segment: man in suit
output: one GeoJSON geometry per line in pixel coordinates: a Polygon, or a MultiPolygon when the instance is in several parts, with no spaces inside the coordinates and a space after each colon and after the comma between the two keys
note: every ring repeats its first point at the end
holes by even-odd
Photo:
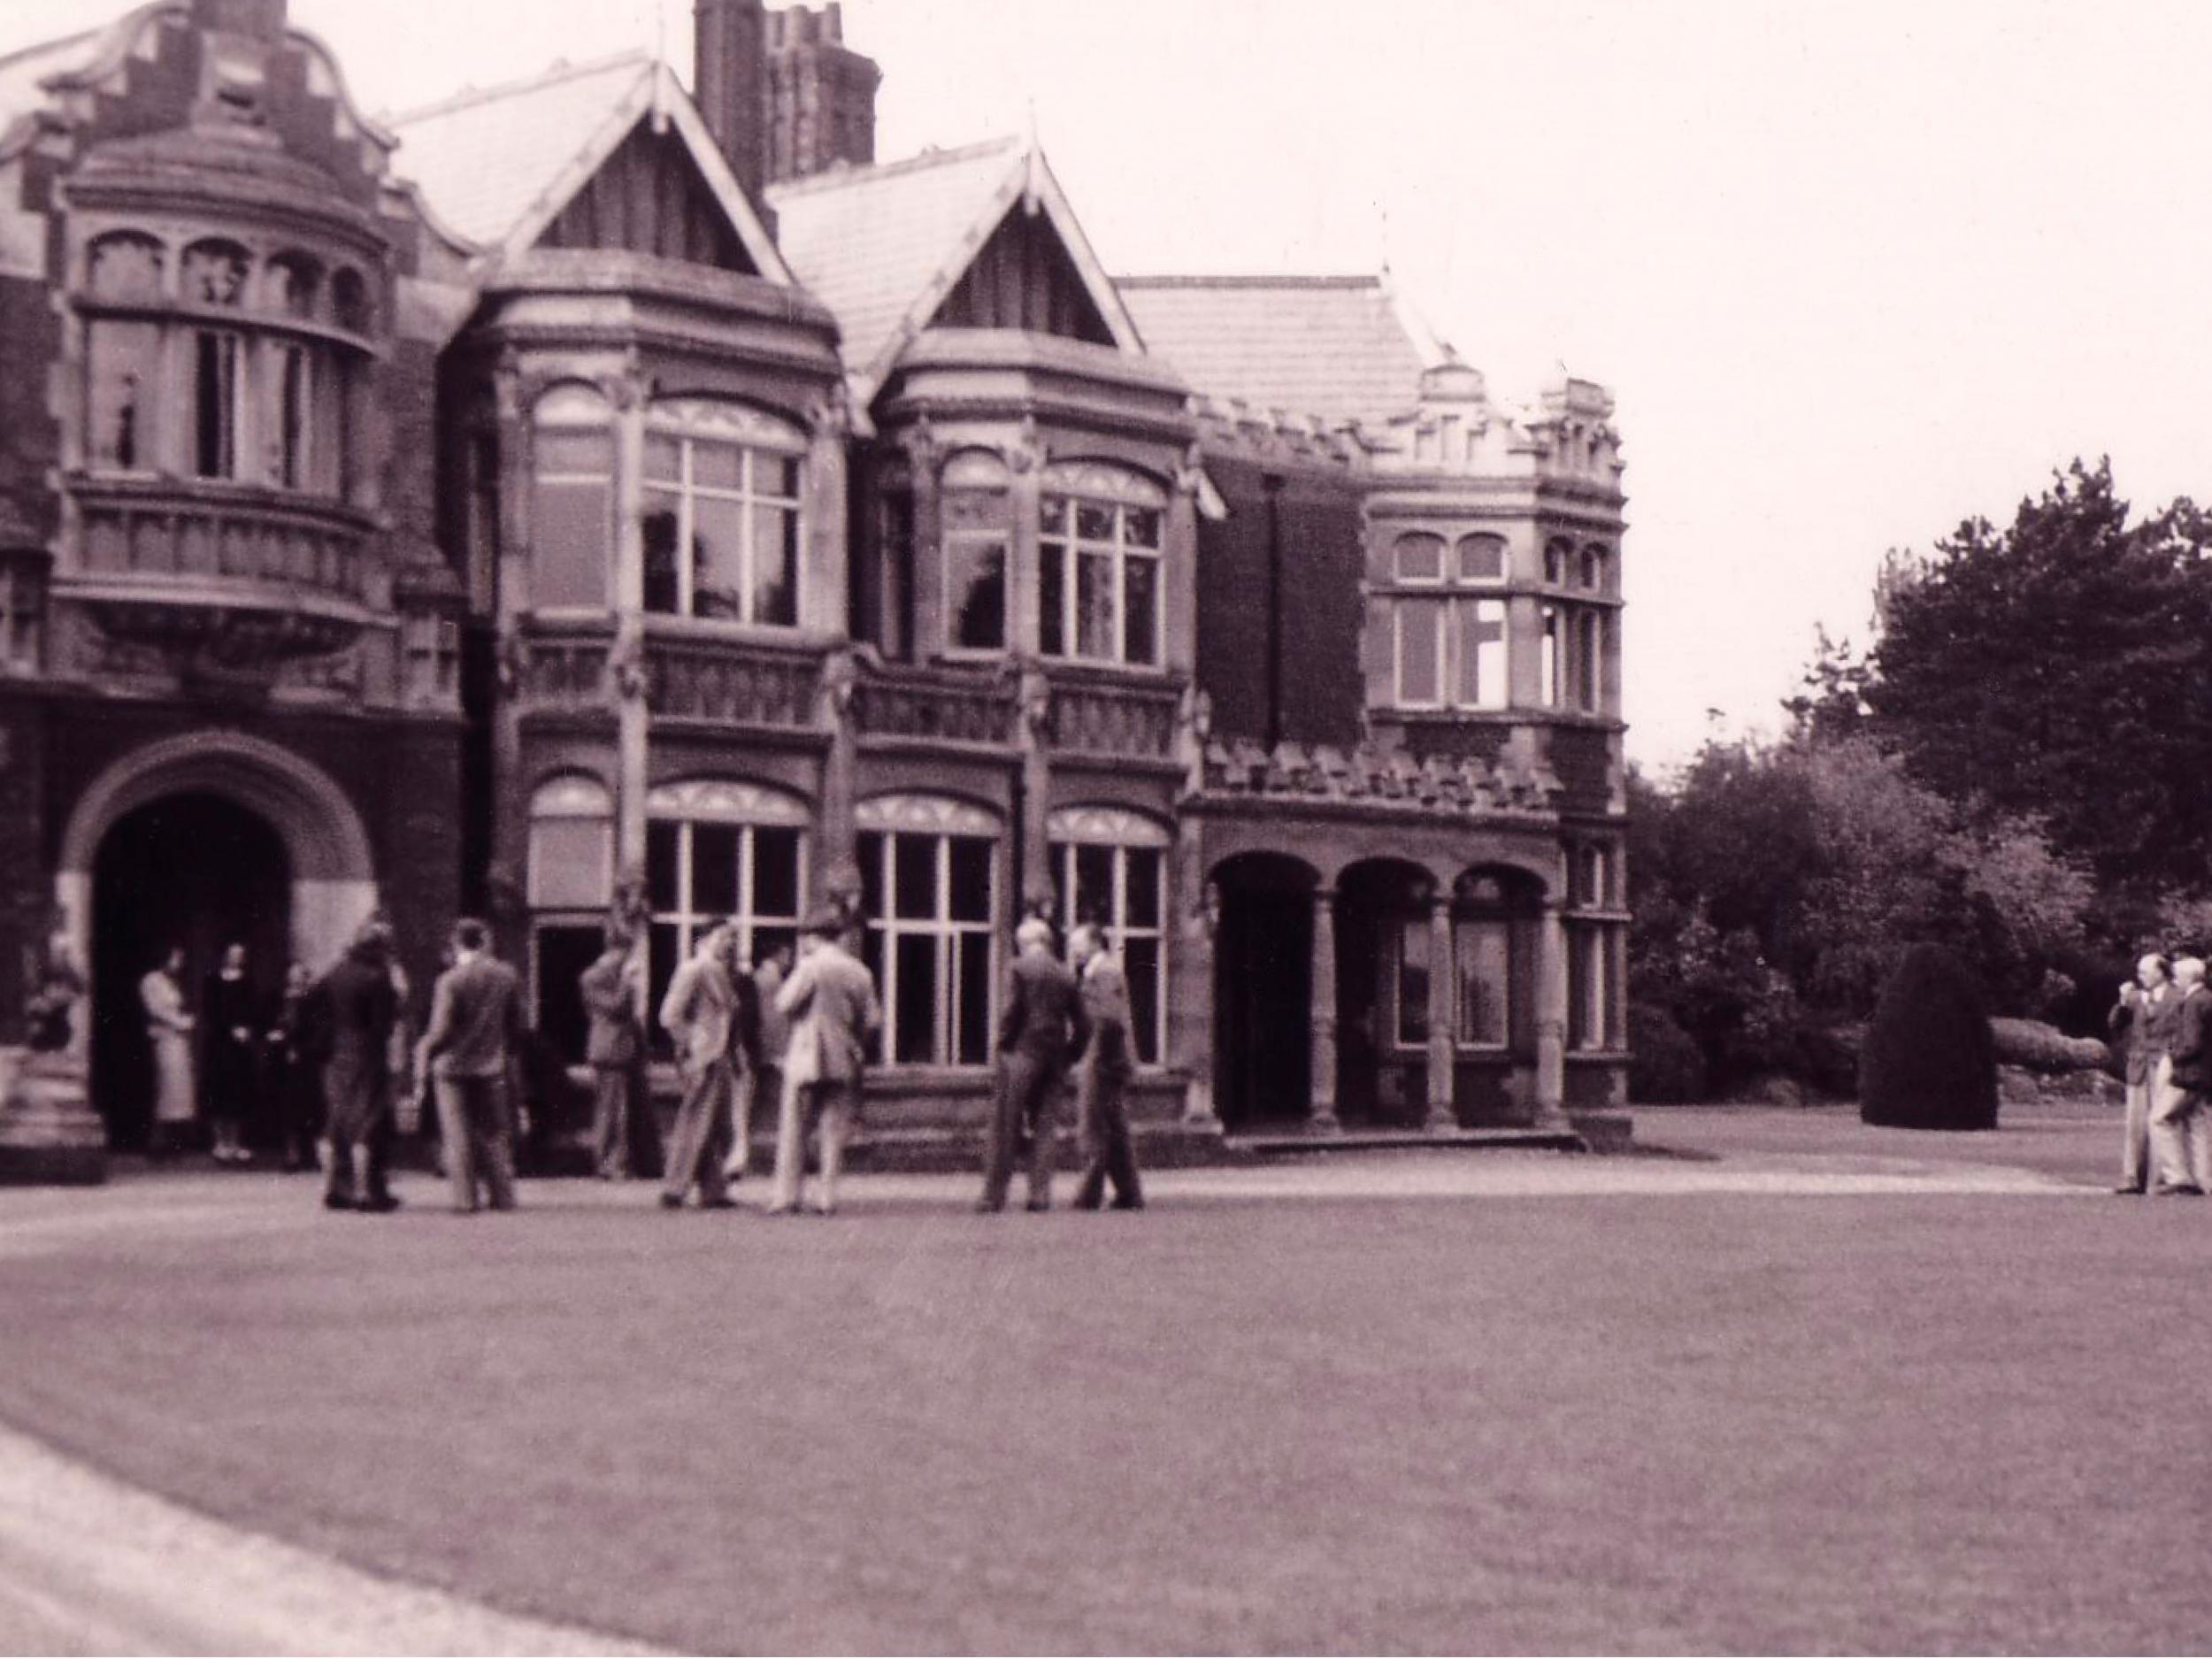
{"type": "Polygon", "coordinates": [[[1070,939],[1071,962],[1079,981],[1080,1003],[1090,1033],[1077,1063],[1079,1133],[1087,1161],[1075,1202],[1077,1208],[1094,1211],[1100,1207],[1110,1178],[1114,1190],[1113,1209],[1141,1210],[1144,1202],[1125,1111],[1124,1091],[1135,1069],[1126,977],[1097,926],[1087,923],[1076,928],[1070,939]]]}
{"type": "Polygon", "coordinates": [[[725,1168],[732,1143],[732,1041],[737,1003],[729,967],[731,930],[724,925],[700,936],[691,958],[674,973],[659,1010],[659,1021],[673,1040],[683,1094],[671,1143],[661,1205],[680,1210],[688,1192],[696,1185],[701,1209],[730,1208],[725,1168]]]}
{"type": "Polygon", "coordinates": [[[780,1138],[780,1104],[783,1088],[783,1060],[789,1043],[790,1021],[776,1006],[778,996],[787,981],[794,958],[790,943],[779,941],[757,948],[755,964],[749,976],[757,1034],[751,1051],[749,1079],[740,1089],[749,1103],[741,1118],[741,1139],[731,1155],[728,1166],[733,1180],[741,1176],[749,1162],[748,1139],[752,1123],[774,1121],[780,1138]]]}
{"type": "Polygon", "coordinates": [[[513,1105],[510,1074],[525,1033],[518,977],[513,969],[489,954],[489,929],[480,919],[464,918],[453,928],[454,964],[435,981],[430,1024],[418,1047],[418,1070],[427,1067],[432,1076],[456,1210],[478,1210],[480,1186],[495,1211],[514,1209],[513,1105]]]}
{"type": "Polygon", "coordinates": [[[783,1062],[774,1184],[769,1214],[789,1214],[799,1206],[809,1126],[818,1122],[820,1193],[815,1207],[820,1214],[833,1214],[842,1155],[863,1086],[870,1041],[881,1023],[880,1009],[870,972],[841,942],[845,919],[832,909],[812,914],[802,936],[800,961],[776,994],[775,1010],[789,1025],[783,1062]]]}
{"type": "Polygon", "coordinates": [[[976,1206],[979,1213],[1002,1210],[1021,1140],[1025,1132],[1030,1141],[1027,1208],[1033,1211],[1048,1210],[1054,1154],[1054,1105],[1065,1082],[1070,1056],[1083,1047],[1088,1029],[1075,977],[1054,956],[1051,924],[1032,916],[1016,929],[1017,953],[1005,976],[998,1042],[999,1071],[995,1124],[985,1189],[976,1206]]]}
{"type": "Polygon", "coordinates": [[[2201,1194],[2212,1175],[2212,1125],[2206,1122],[2208,1093],[2212,1091],[2212,994],[2205,989],[2206,966],[2200,957],[2182,957],[2174,964],[2174,979],[2178,993],[2171,1048],[2167,1059],[2164,1084],[2157,1089],[2152,1106],[2149,1135],[2155,1171],[2153,1194],[2201,1194]]]}
{"type": "Polygon", "coordinates": [[[329,1158],[324,1202],[327,1209],[384,1213],[399,1207],[387,1185],[386,1148],[392,1108],[390,1044],[399,1010],[391,966],[391,937],[388,928],[374,921],[365,926],[342,959],[326,974],[311,994],[327,1046],[323,1070],[329,1158]]]}
{"type": "Polygon", "coordinates": [[[2108,1024],[2116,1043],[2125,1047],[2125,1107],[2122,1179],[2115,1193],[2140,1195],[2147,1189],[2149,1164],[2149,1127],[2154,1102],[2165,1072],[2178,1014],[2179,994],[2170,982],[2163,956],[2153,952],[2139,958],[2135,980],[2124,983],[2108,1024]]]}
{"type": "Polygon", "coordinates": [[[602,1179],[626,1179],[630,1174],[631,1113],[647,1102],[642,1076],[643,1037],[637,1015],[643,979],[642,957],[629,937],[610,926],[603,954],[579,977],[580,992],[589,1019],[586,1058],[595,1076],[594,1143],[596,1171],[602,1179]]]}

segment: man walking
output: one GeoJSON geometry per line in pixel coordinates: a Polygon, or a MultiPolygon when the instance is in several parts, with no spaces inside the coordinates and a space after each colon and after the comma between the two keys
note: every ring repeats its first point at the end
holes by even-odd
{"type": "Polygon", "coordinates": [[[1090,1033],[1078,1061],[1079,1136],[1086,1155],[1086,1169],[1074,1202],[1078,1208],[1093,1211],[1100,1208],[1108,1179],[1112,1180],[1114,1210],[1139,1210],[1144,1206],[1123,1100],[1126,1084],[1134,1071],[1131,1015],[1125,976],[1097,926],[1087,923],[1076,928],[1070,939],[1071,961],[1079,980],[1081,1006],[1090,1033]]]}
{"type": "Polygon", "coordinates": [[[326,1208],[382,1213],[399,1207],[387,1186],[386,1154],[391,1110],[390,1042],[399,1010],[391,967],[391,935],[382,924],[373,921],[364,926],[343,959],[325,976],[314,992],[328,1047],[324,1075],[329,1158],[324,1202],[326,1208]]]}
{"type": "Polygon", "coordinates": [[[611,925],[606,933],[604,951],[579,978],[580,992],[589,1019],[586,1057],[595,1078],[594,1150],[596,1172],[603,1180],[626,1179],[630,1174],[631,1114],[646,1101],[641,1074],[643,1041],[638,1016],[643,971],[640,955],[630,939],[611,925]]]}
{"type": "Polygon", "coordinates": [[[1006,971],[998,1043],[999,1071],[995,1127],[984,1193],[975,1206],[979,1213],[1002,1210],[1021,1140],[1025,1132],[1030,1139],[1027,1208],[1033,1211],[1048,1210],[1054,1156],[1054,1103],[1065,1080],[1070,1055],[1082,1048],[1088,1030],[1074,977],[1054,956],[1051,926],[1033,916],[1016,929],[1017,954],[1006,971]]]}
{"type": "Polygon", "coordinates": [[[2141,1195],[2146,1190],[2149,1168],[2149,1127],[2154,1096],[2162,1086],[2177,1020],[2179,995],[2170,981],[2163,956],[2151,952],[2139,959],[2135,980],[2124,983],[2107,1024],[2116,1043],[2125,1043],[2125,1104],[2122,1177],[2115,1193],[2141,1195]]]}
{"type": "Polygon", "coordinates": [[[776,1011],[789,1025],[783,1063],[773,1191],[769,1214],[790,1214],[800,1203],[807,1137],[818,1122],[820,1190],[816,1210],[824,1216],[833,1213],[843,1150],[858,1103],[871,1038],[882,1021],[872,975],[840,941],[844,919],[826,908],[809,917],[797,966],[776,995],[776,1011]]]}
{"type": "Polygon", "coordinates": [[[2174,976],[2178,993],[2171,1048],[2165,1065],[2165,1083],[2157,1089],[2151,1110],[2149,1137],[2156,1171],[2153,1194],[2201,1194],[2212,1175],[2212,1126],[2204,1123],[2207,1090],[2212,1090],[2212,995],[2205,990],[2206,965],[2200,958],[2185,956],[2175,963],[2174,976]]]}
{"type": "Polygon", "coordinates": [[[427,1065],[432,1076],[456,1210],[466,1213],[479,1210],[480,1187],[495,1211],[514,1209],[513,1109],[510,1076],[524,1033],[518,979],[514,970],[491,955],[488,926],[476,918],[463,918],[453,930],[456,961],[435,982],[430,1023],[419,1046],[418,1068],[427,1065]]]}
{"type": "Polygon", "coordinates": [[[725,926],[710,929],[698,940],[692,957],[675,972],[658,1012],[661,1024],[673,1040],[683,1094],[672,1141],[661,1205],[679,1210],[695,1183],[702,1209],[733,1207],[726,1189],[725,1163],[731,1150],[733,1075],[730,1056],[736,999],[729,968],[731,931],[725,926]]]}

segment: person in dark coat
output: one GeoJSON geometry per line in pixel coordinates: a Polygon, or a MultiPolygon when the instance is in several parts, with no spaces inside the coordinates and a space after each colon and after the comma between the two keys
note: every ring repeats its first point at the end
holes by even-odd
{"type": "Polygon", "coordinates": [[[399,1009],[391,968],[391,937],[388,928],[373,922],[364,927],[344,958],[324,976],[315,993],[329,1047],[323,1078],[330,1154],[324,1202],[329,1209],[386,1212],[399,1207],[388,1185],[387,1162],[392,1116],[390,1043],[399,1009]]]}
{"type": "Polygon", "coordinates": [[[2139,960],[2136,979],[2124,983],[2108,1022],[2114,1043],[2124,1051],[2125,1107],[2122,1177],[2116,1193],[2139,1194],[2146,1191],[2148,1172],[2149,1127],[2154,1099],[2164,1078],[2178,1016],[2180,995],[2170,981],[2164,957],[2153,952],[2139,960]]]}
{"type": "Polygon", "coordinates": [[[673,1041],[682,1090],[660,1202],[664,1208],[680,1209],[695,1185],[702,1209],[731,1209],[725,1164],[732,1151],[731,1060],[737,1001],[730,971],[731,932],[726,925],[702,933],[691,958],[676,970],[658,1010],[660,1024],[673,1041]]]}
{"type": "Polygon", "coordinates": [[[526,1036],[518,975],[490,953],[489,928],[476,918],[463,918],[453,930],[456,961],[435,982],[430,1022],[419,1045],[419,1067],[432,1073],[456,1210],[473,1213],[480,1206],[480,1187],[495,1211],[515,1208],[513,1071],[526,1036]]]}
{"type": "Polygon", "coordinates": [[[295,962],[288,966],[280,1004],[264,1040],[263,1099],[279,1112],[284,1171],[290,1173],[317,1165],[325,1125],[320,1072],[327,1048],[311,976],[304,964],[295,962]]]}
{"type": "Polygon", "coordinates": [[[204,983],[201,1028],[204,1043],[201,1071],[202,1109],[211,1127],[213,1156],[219,1163],[242,1164],[252,1160],[243,1142],[244,1125],[255,1107],[257,1037],[263,1017],[247,967],[247,951],[242,942],[227,945],[219,969],[204,983]]]}
{"type": "Polygon", "coordinates": [[[643,1071],[644,1042],[639,1016],[644,970],[641,956],[629,938],[610,927],[603,953],[580,977],[580,992],[589,1020],[586,1056],[595,1078],[594,1151],[595,1171],[603,1180],[626,1179],[631,1176],[632,1113],[650,1110],[643,1071]]]}
{"type": "Polygon", "coordinates": [[[1054,1156],[1054,1108],[1065,1084],[1070,1056],[1083,1048],[1088,1027],[1073,974],[1054,956],[1051,924],[1032,916],[1017,928],[1017,954],[1006,971],[997,1050],[999,1063],[995,1126],[984,1191],[975,1208],[981,1213],[1002,1210],[1022,1137],[1029,1136],[1028,1210],[1048,1210],[1054,1156]]]}
{"type": "Polygon", "coordinates": [[[1141,1210],[1143,1199],[1125,1110],[1125,1089],[1135,1069],[1126,977],[1096,926],[1087,924],[1077,927],[1070,938],[1070,953],[1090,1035],[1077,1062],[1079,1139],[1087,1156],[1085,1171],[1074,1202],[1079,1209],[1097,1210],[1110,1178],[1115,1210],[1141,1210]]]}

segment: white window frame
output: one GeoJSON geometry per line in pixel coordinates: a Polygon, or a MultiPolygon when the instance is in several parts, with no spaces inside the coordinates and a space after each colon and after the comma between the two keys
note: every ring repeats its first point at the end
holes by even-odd
{"type": "Polygon", "coordinates": [[[654,403],[646,413],[645,429],[649,444],[656,437],[678,444],[680,476],[675,480],[640,477],[640,511],[645,515],[673,499],[677,514],[676,548],[677,609],[672,614],[693,619],[740,622],[748,626],[796,629],[804,626],[806,442],[798,430],[740,405],[695,400],[676,400],[654,403]],[[741,509],[739,613],[735,618],[698,618],[693,547],[696,503],[702,499],[734,504],[741,509]],[[756,616],[759,551],[757,543],[758,510],[764,507],[789,512],[792,526],[792,618],[788,624],[756,616]],[[695,477],[696,451],[703,443],[734,449],[741,458],[736,486],[701,484],[695,477]],[[763,463],[795,463],[794,493],[787,495],[771,489],[763,482],[763,463]]]}
{"type": "Polygon", "coordinates": [[[1040,652],[1052,659],[1156,669],[1164,656],[1164,582],[1168,534],[1167,500],[1164,493],[1133,473],[1098,465],[1056,464],[1046,468],[1041,482],[1038,523],[1039,595],[1042,607],[1042,564],[1056,557],[1061,570],[1061,650],[1045,654],[1040,632],[1040,652]],[[1115,650],[1106,656],[1083,652],[1079,631],[1079,568],[1085,554],[1108,557],[1112,562],[1115,608],[1115,650]],[[1128,573],[1130,564],[1141,559],[1152,566],[1151,657],[1135,660],[1129,653],[1128,573]],[[1078,530],[1082,508],[1111,511],[1115,525],[1110,542],[1084,539],[1078,530]],[[1148,548],[1129,541],[1127,516],[1132,510],[1151,511],[1159,520],[1158,545],[1148,548]],[[1056,534],[1046,527],[1045,511],[1055,500],[1065,506],[1064,531],[1056,534]]]}
{"type": "Polygon", "coordinates": [[[996,1023],[1002,834],[997,820],[980,810],[947,798],[926,796],[879,796],[860,803],[855,817],[859,833],[879,837],[878,888],[884,913],[864,917],[867,930],[880,938],[879,994],[883,1010],[882,1056],[887,1065],[928,1065],[977,1071],[991,1064],[996,1023]],[[914,936],[933,941],[935,993],[929,1059],[899,1061],[898,942],[914,936]],[[984,1053],[977,1061],[958,1059],[962,939],[976,935],[985,936],[984,1053]],[[981,921],[956,919],[951,915],[950,845],[954,838],[988,841],[987,918],[981,921]],[[896,859],[901,837],[933,841],[935,915],[923,918],[896,917],[896,859]]]}
{"type": "Polygon", "coordinates": [[[1138,1061],[1147,1070],[1164,1064],[1170,964],[1169,931],[1171,835],[1154,821],[1118,808],[1064,809],[1053,812],[1048,822],[1048,851],[1059,875],[1059,923],[1064,939],[1076,925],[1076,861],[1079,846],[1102,847],[1112,854],[1111,918],[1101,924],[1109,946],[1128,974],[1128,940],[1154,941],[1156,979],[1153,999],[1152,1059],[1138,1061]],[[1147,926],[1132,925],[1128,919],[1129,856],[1133,852],[1153,852],[1160,857],[1157,923],[1147,926]]]}
{"type": "Polygon", "coordinates": [[[810,813],[798,797],[733,780],[695,780],[655,787],[647,795],[647,822],[675,826],[677,833],[676,894],[681,909],[650,912],[650,926],[676,927],[675,956],[669,965],[671,974],[691,957],[701,933],[729,922],[736,924],[738,957],[748,964],[754,960],[757,935],[763,931],[797,932],[808,892],[810,813]],[[695,833],[701,826],[737,831],[736,908],[726,913],[695,910],[695,833]],[[758,908],[757,887],[757,833],[763,830],[795,833],[797,853],[793,910],[787,914],[764,914],[758,908]]]}

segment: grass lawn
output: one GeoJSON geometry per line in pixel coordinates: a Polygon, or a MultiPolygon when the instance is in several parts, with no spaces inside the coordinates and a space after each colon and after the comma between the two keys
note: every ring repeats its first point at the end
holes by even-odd
{"type": "MultiPolygon", "coordinates": [[[[2198,1300],[2212,1254],[2212,1204],[2060,1195],[1605,1195],[1250,1201],[1192,1176],[1144,1216],[972,1217],[927,1182],[865,1185],[835,1220],[656,1212],[648,1192],[541,1184],[515,1217],[411,1212],[388,1222],[310,1212],[304,1186],[241,1178],[226,1224],[88,1228],[62,1247],[0,1252],[0,1415],[91,1461],[224,1517],[521,1611],[705,1649],[2147,1651],[2200,1648],[2212,1629],[2212,1456],[2206,1429],[2212,1335],[2198,1300]]],[[[1929,1142],[1837,1124],[1796,1153],[1925,1157],[1929,1142]]],[[[2110,1125],[2049,1128],[2094,1179],[2110,1125]]],[[[155,1181],[96,1202],[160,1203],[155,1181]]],[[[2001,1161],[2003,1133],[1956,1155],[2001,1161]]]]}

